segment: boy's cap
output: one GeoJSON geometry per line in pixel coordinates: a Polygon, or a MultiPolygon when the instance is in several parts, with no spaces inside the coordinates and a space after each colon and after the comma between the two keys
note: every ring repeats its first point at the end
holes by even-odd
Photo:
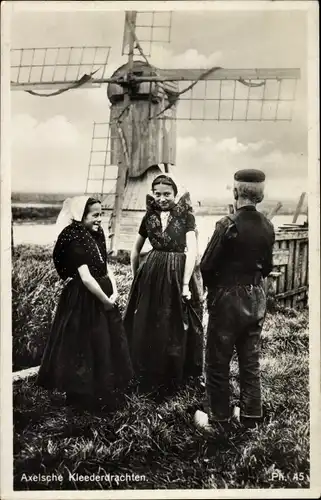
{"type": "Polygon", "coordinates": [[[237,171],[234,175],[234,179],[235,181],[244,182],[250,182],[257,183],[264,182],[265,180],[265,176],[264,172],[259,170],[253,169],[244,169],[237,171]]]}

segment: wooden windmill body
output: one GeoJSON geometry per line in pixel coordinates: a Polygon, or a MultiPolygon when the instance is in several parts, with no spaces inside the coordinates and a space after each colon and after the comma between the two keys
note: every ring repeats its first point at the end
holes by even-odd
{"type": "MultiPolygon", "coordinates": [[[[78,74],[73,78],[67,76],[71,55],[65,64],[66,70],[64,76],[59,78],[54,75],[50,79],[43,76],[31,77],[33,63],[29,63],[30,70],[28,81],[22,81],[19,77],[22,66],[22,55],[18,64],[12,67],[18,69],[18,74],[12,80],[12,89],[26,91],[35,95],[44,95],[36,92],[54,89],[53,95],[83,87],[96,87],[107,82],[107,94],[110,104],[109,124],[94,124],[86,189],[86,193],[100,195],[105,213],[105,223],[109,229],[111,251],[115,254],[120,250],[130,250],[135,239],[140,221],[145,209],[145,200],[153,179],[161,171],[175,172],[176,156],[176,127],[177,113],[182,101],[193,103],[201,99],[193,97],[193,92],[201,83],[204,87],[203,104],[203,116],[196,118],[191,114],[184,119],[190,120],[239,121],[268,121],[291,120],[292,115],[284,112],[284,104],[288,106],[295,100],[295,86],[290,93],[282,93],[282,82],[296,82],[300,75],[300,69],[269,68],[265,69],[225,69],[221,68],[197,69],[158,69],[151,65],[137,35],[139,26],[137,20],[139,13],[126,11],[123,48],[123,55],[128,54],[128,62],[116,70],[109,79],[104,74],[109,52],[103,65],[93,62],[90,70],[81,75],[82,65],[78,63],[78,74]],[[217,98],[208,98],[205,88],[212,83],[219,85],[217,98]],[[269,81],[276,83],[275,94],[272,98],[265,93],[269,81]],[[230,95],[224,96],[225,83],[230,83],[230,95]],[[99,135],[99,125],[107,125],[107,131],[99,135]],[[229,113],[224,112],[227,103],[231,104],[229,113]],[[108,180],[115,184],[112,190],[108,186],[108,180]],[[89,185],[94,180],[96,184],[95,190],[89,185]],[[238,94],[240,87],[248,93],[238,94]],[[251,107],[256,106],[256,112],[251,114],[251,107]],[[95,141],[104,144],[95,148],[95,141]],[[100,155],[100,159],[97,163],[94,158],[100,155]],[[135,53],[141,58],[134,60],[135,53]],[[99,175],[93,176],[95,168],[99,175]],[[251,94],[252,90],[262,93],[251,94]],[[265,112],[270,105],[270,113],[265,112]],[[110,175],[112,168],[116,174],[110,175]],[[186,87],[181,90],[181,83],[186,87]]],[[[170,34],[171,17],[166,28],[170,34]]],[[[42,67],[46,69],[46,56],[44,56],[42,67]]],[[[151,35],[150,46],[155,41],[151,35]]]]}
{"type": "MultiPolygon", "coordinates": [[[[150,190],[151,183],[155,176],[163,171],[174,173],[176,161],[176,105],[167,110],[166,119],[159,119],[153,118],[161,113],[163,109],[169,105],[165,90],[176,90],[177,85],[143,82],[132,96],[130,107],[126,108],[126,95],[122,87],[114,83],[108,83],[107,94],[111,103],[110,110],[110,158],[111,164],[120,165],[126,174],[115,194],[121,195],[121,214],[118,239],[121,250],[130,250],[146,207],[146,195],[150,190]]],[[[102,195],[102,202],[105,215],[109,222],[111,230],[117,230],[117,224],[113,223],[113,217],[116,217],[115,209],[115,198],[113,194],[102,195]]],[[[133,70],[141,73],[145,72],[149,75],[149,67],[143,62],[138,60],[133,62],[133,70]]],[[[112,76],[117,76],[127,71],[127,67],[122,67],[112,76]]]]}

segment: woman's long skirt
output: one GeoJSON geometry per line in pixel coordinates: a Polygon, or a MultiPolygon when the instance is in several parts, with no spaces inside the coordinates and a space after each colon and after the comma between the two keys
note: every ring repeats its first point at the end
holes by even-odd
{"type": "Polygon", "coordinates": [[[124,319],[124,325],[130,348],[131,357],[136,375],[143,386],[172,385],[172,383],[180,383],[190,376],[199,376],[202,372],[203,331],[202,324],[202,308],[197,281],[194,274],[189,285],[192,295],[191,301],[184,301],[181,294],[186,255],[184,253],[168,252],[153,250],[139,268],[133,282],[124,319]]]}
{"type": "MultiPolygon", "coordinates": [[[[126,336],[123,328],[121,315],[117,305],[111,311],[106,311],[101,303],[83,284],[80,278],[75,278],[68,283],[63,290],[59,301],[49,338],[46,346],[37,380],[37,384],[48,389],[57,389],[64,392],[96,398],[108,398],[115,390],[126,387],[133,376],[133,371],[126,336]]],[[[112,293],[112,286],[110,280],[107,276],[97,280],[102,288],[109,297],[112,293]]]]}

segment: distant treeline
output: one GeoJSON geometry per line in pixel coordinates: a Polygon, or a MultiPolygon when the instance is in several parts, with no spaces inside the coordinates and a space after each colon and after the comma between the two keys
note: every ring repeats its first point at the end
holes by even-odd
{"type": "MultiPolygon", "coordinates": [[[[194,207],[194,210],[197,215],[225,215],[228,211],[228,204],[224,205],[216,206],[198,206],[194,207]]],[[[296,204],[292,204],[287,206],[283,206],[278,210],[277,215],[290,215],[294,214],[296,208],[296,204]]],[[[272,203],[267,203],[263,204],[263,203],[258,206],[258,209],[262,212],[267,214],[276,206],[277,202],[272,203]]],[[[300,214],[307,214],[307,207],[303,207],[300,214]]]]}
{"type": "MultiPolygon", "coordinates": [[[[52,205],[36,207],[29,206],[23,207],[12,207],[12,220],[16,223],[36,222],[49,223],[54,223],[61,209],[61,204],[57,203],[57,207],[52,205]]],[[[221,216],[226,215],[228,211],[227,206],[222,206],[220,207],[195,207],[195,214],[198,216],[206,215],[221,216]]],[[[280,215],[292,215],[295,210],[287,209],[282,209],[277,213],[280,215]]],[[[261,206],[259,210],[268,215],[269,210],[261,206]]],[[[306,214],[306,211],[301,212],[306,214]]]]}
{"type": "Polygon", "coordinates": [[[50,223],[55,221],[61,209],[61,204],[57,204],[57,206],[39,207],[12,207],[12,218],[14,222],[26,222],[30,221],[34,222],[38,221],[42,221],[50,223]]]}
{"type": "Polygon", "coordinates": [[[84,194],[82,193],[38,193],[30,192],[32,193],[26,192],[12,192],[11,199],[11,203],[29,203],[27,204],[35,203],[62,204],[66,198],[74,196],[78,194],[84,194]]]}
{"type": "MultiPolygon", "coordinates": [[[[46,193],[24,192],[12,192],[11,199],[11,203],[26,203],[30,204],[35,203],[62,204],[65,199],[82,193],[46,193]]],[[[205,198],[198,200],[193,200],[195,205],[201,209],[221,209],[225,210],[228,204],[232,202],[232,198],[216,201],[215,198],[205,198]]],[[[275,200],[265,199],[261,205],[262,209],[272,209],[279,201],[283,204],[283,209],[294,211],[298,201],[299,200],[275,200]]],[[[307,197],[304,203],[304,209],[307,205],[307,197]]]]}
{"type": "MultiPolygon", "coordinates": [[[[52,222],[56,219],[64,200],[68,197],[75,196],[75,193],[21,193],[13,192],[11,198],[12,204],[26,204],[26,206],[12,206],[12,217],[14,222],[22,222],[35,221],[52,222]],[[48,206],[32,206],[32,204],[48,204],[48,206]]],[[[228,211],[228,204],[232,202],[229,200],[216,202],[212,199],[206,200],[206,204],[201,201],[193,206],[197,215],[225,215],[228,211]]],[[[278,212],[278,215],[291,215],[295,212],[297,201],[287,201],[282,202],[282,206],[278,212]]],[[[277,201],[271,200],[265,200],[259,206],[259,210],[267,214],[276,206],[277,201]]],[[[307,214],[307,202],[306,200],[300,213],[307,214]]]]}

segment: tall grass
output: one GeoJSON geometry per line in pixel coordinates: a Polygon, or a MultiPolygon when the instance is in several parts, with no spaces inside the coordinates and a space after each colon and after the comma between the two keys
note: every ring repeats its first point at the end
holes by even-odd
{"type": "MultiPolygon", "coordinates": [[[[283,310],[267,315],[262,338],[262,380],[264,419],[262,426],[247,432],[235,424],[230,434],[205,435],[193,427],[193,412],[200,406],[203,396],[201,388],[190,382],[174,396],[159,404],[149,397],[133,392],[127,394],[124,406],[113,414],[81,412],[66,406],[63,394],[57,392],[49,393],[35,386],[32,379],[14,383],[14,489],[52,489],[83,490],[87,489],[156,488],[307,488],[309,484],[309,456],[308,311],[283,310]],[[62,481],[25,482],[23,474],[61,474],[62,481]],[[138,480],[125,483],[102,477],[108,473],[116,474],[138,474],[138,480]],[[74,474],[99,474],[101,479],[88,482],[78,482],[74,474]]],[[[14,349],[15,366],[38,364],[48,332],[61,284],[54,273],[48,249],[19,247],[13,263],[14,349]]],[[[129,265],[112,263],[118,284],[123,309],[130,285],[129,265]]],[[[231,384],[232,401],[237,403],[239,394],[237,358],[233,357],[231,369],[231,384]]]]}

